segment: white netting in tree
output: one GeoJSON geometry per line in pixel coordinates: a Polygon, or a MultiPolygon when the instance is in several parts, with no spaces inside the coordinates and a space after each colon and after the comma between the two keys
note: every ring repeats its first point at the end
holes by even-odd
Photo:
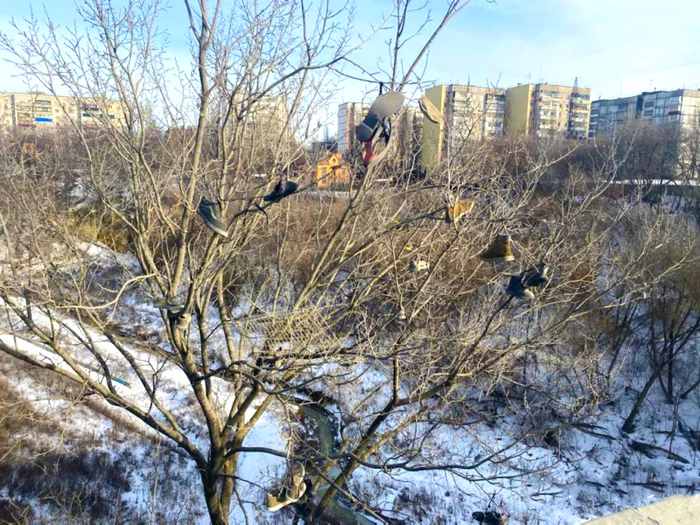
{"type": "Polygon", "coordinates": [[[237,319],[233,321],[234,327],[241,336],[242,341],[254,348],[270,350],[288,350],[293,353],[308,349],[315,351],[327,351],[332,348],[337,348],[340,344],[337,337],[330,328],[326,320],[330,310],[326,308],[313,308],[287,312],[282,312],[258,314],[237,319]]]}

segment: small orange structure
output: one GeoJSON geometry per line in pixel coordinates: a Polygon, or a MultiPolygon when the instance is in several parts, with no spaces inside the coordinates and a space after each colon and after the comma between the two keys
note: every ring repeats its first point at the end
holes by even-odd
{"type": "Polygon", "coordinates": [[[331,154],[320,161],[316,167],[316,181],[318,189],[324,189],[337,184],[348,184],[350,179],[350,171],[348,167],[342,163],[342,157],[341,153],[337,152],[331,154]]]}

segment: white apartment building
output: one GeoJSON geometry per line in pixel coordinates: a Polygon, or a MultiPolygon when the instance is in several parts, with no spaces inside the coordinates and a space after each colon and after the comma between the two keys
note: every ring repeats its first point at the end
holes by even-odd
{"type": "Polygon", "coordinates": [[[663,124],[667,125],[676,124],[686,128],[695,122],[700,115],[700,90],[680,89],[676,90],[647,92],[631,97],[597,100],[592,102],[590,122],[589,138],[612,136],[620,127],[635,120],[655,125],[663,124]]]}
{"type": "Polygon", "coordinates": [[[355,128],[363,119],[367,114],[370,104],[355,102],[349,102],[338,105],[338,127],[337,131],[338,151],[346,156],[355,146],[355,128]]]}

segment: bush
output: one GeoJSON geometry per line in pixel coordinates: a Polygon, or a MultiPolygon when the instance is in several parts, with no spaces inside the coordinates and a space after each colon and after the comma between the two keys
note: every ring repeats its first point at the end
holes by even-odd
{"type": "Polygon", "coordinates": [[[87,517],[92,521],[114,520],[118,516],[120,494],[130,490],[129,478],[127,469],[122,467],[128,463],[128,451],[120,454],[119,461],[115,462],[110,454],[104,451],[83,451],[72,454],[62,454],[54,452],[39,456],[33,461],[15,462],[11,465],[6,465],[1,474],[10,498],[18,501],[39,500],[74,518],[87,517]]]}

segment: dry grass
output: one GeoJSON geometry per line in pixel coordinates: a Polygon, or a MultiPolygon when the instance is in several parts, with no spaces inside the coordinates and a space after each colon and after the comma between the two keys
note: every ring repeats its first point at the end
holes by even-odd
{"type": "MultiPolygon", "coordinates": [[[[129,436],[130,441],[144,437],[154,444],[158,439],[117,409],[112,410],[101,400],[89,398],[83,402],[74,384],[51,373],[34,369],[5,355],[0,355],[0,487],[6,494],[0,501],[0,523],[36,523],[32,507],[37,504],[54,519],[65,522],[129,522],[138,521],[131,510],[120,505],[120,495],[131,489],[131,472],[138,463],[128,448],[119,445],[129,436]],[[34,409],[11,384],[27,375],[44,387],[50,397],[69,402],[69,406],[63,409],[67,424],[56,422],[34,409]],[[103,436],[78,431],[70,421],[88,421],[97,415],[111,419],[113,430],[103,436]],[[104,448],[104,439],[108,439],[117,456],[104,448]]],[[[160,443],[161,457],[172,463],[173,447],[160,443]]]]}
{"type": "Polygon", "coordinates": [[[130,240],[128,231],[126,227],[116,215],[112,214],[103,214],[89,213],[81,216],[74,214],[70,214],[64,219],[67,223],[70,230],[79,238],[84,241],[94,243],[101,243],[113,250],[122,253],[128,249],[130,240]]]}

